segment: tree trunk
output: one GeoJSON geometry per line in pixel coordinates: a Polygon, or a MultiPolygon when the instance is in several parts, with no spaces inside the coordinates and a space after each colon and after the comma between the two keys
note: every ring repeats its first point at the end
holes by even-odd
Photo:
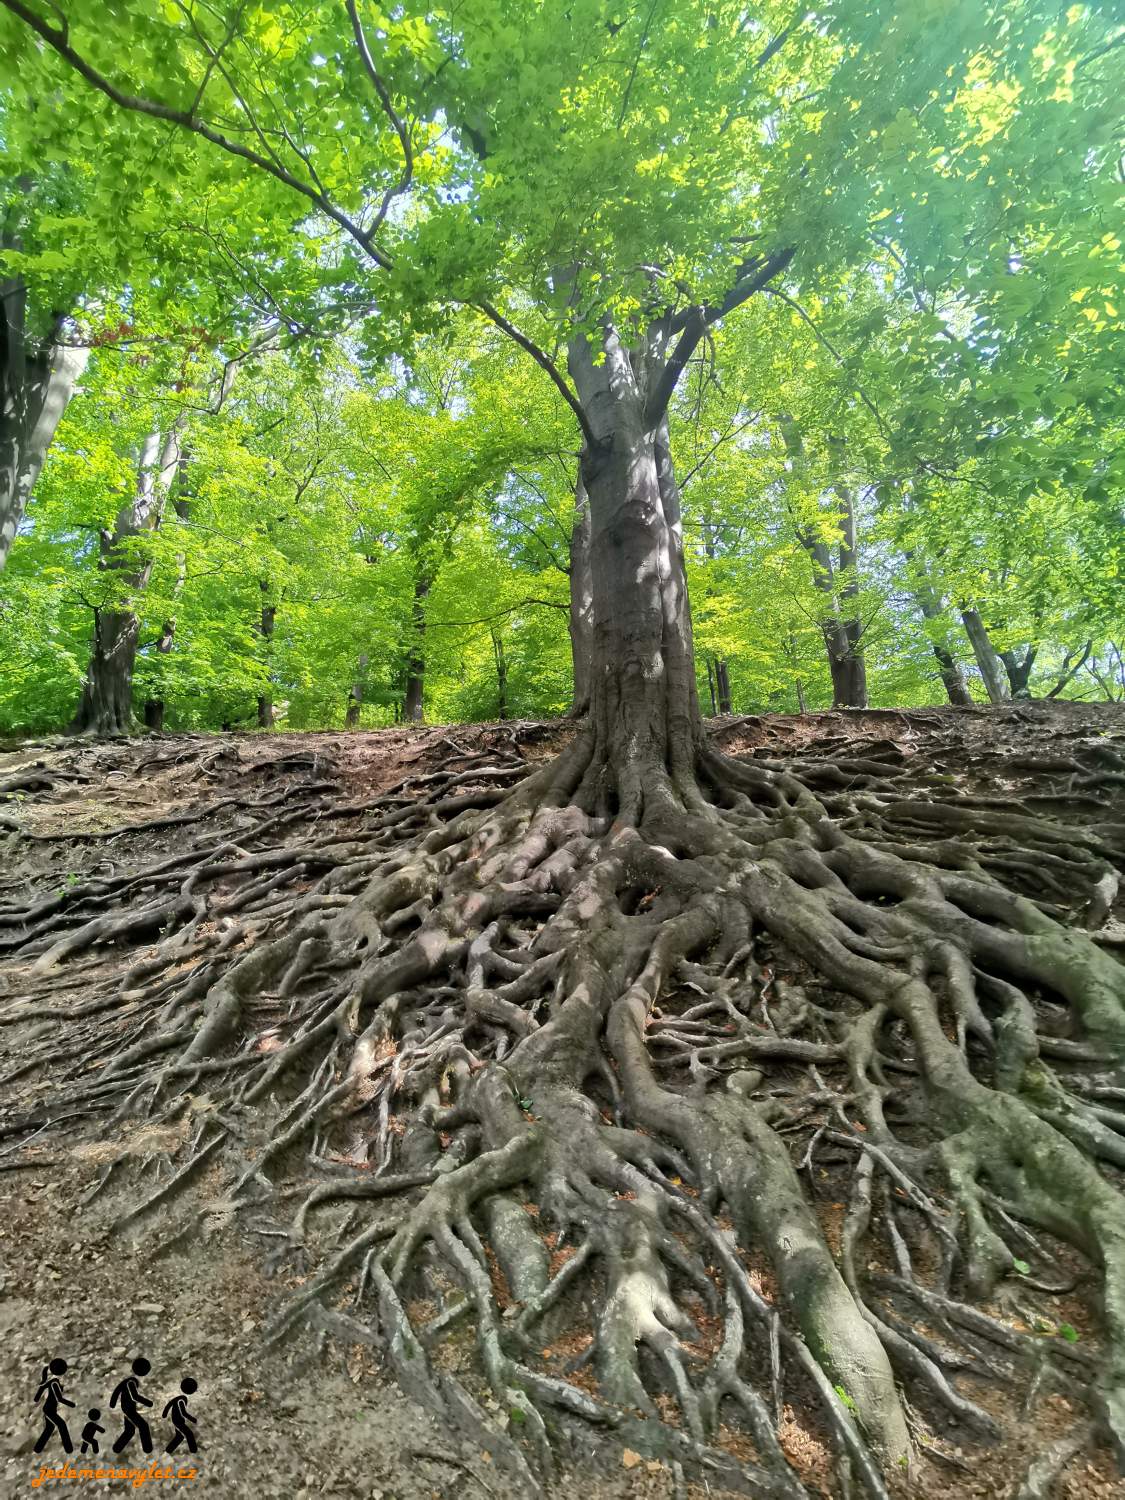
{"type": "MultiPolygon", "coordinates": [[[[264,643],[264,653],[268,672],[268,668],[276,617],[276,604],[265,601],[270,589],[269,580],[259,580],[263,600],[260,617],[259,630],[264,643]]],[[[268,729],[274,725],[274,714],[272,694],[268,689],[257,697],[257,723],[259,728],[268,729]]]]}
{"type": "Polygon", "coordinates": [[[975,608],[962,608],[961,617],[990,701],[994,703],[1009,701],[1011,694],[1003,664],[993,645],[979,613],[975,608]]]}
{"type": "Polygon", "coordinates": [[[508,720],[507,681],[508,669],[501,636],[493,625],[491,632],[497,671],[498,699],[498,707],[497,716],[500,721],[508,720]]]}
{"type": "MultiPolygon", "coordinates": [[[[89,351],[61,347],[55,343],[63,318],[59,312],[52,313],[46,337],[28,327],[28,287],[21,276],[0,277],[0,571],[4,566],[49,446],[87,360],[89,351]]],[[[0,251],[21,251],[17,197],[7,222],[0,223],[0,251]]],[[[31,178],[20,178],[15,185],[20,193],[28,193],[33,186],[31,178]]]]}
{"type": "MultiPolygon", "coordinates": [[[[934,628],[930,633],[931,646],[949,703],[956,706],[971,706],[973,701],[960,668],[949,647],[948,637],[943,625],[944,603],[924,577],[917,577],[911,596],[926,622],[934,628]]],[[[905,555],[908,566],[914,566],[914,555],[908,551],[905,555]]]]}
{"type": "MultiPolygon", "coordinates": [[[[835,489],[840,536],[838,571],[833,563],[830,547],[815,530],[797,524],[795,528],[797,539],[810,558],[813,584],[825,599],[826,609],[819,622],[826,650],[833,689],[833,708],[867,707],[866,673],[862,645],[862,625],[858,615],[847,615],[847,608],[857,600],[859,590],[854,505],[854,498],[849,487],[838,483],[835,489]],[[843,589],[838,592],[837,570],[845,579],[843,589]]],[[[782,415],[778,419],[792,467],[798,469],[804,460],[803,437],[790,416],[782,415]]]]}
{"type": "MultiPolygon", "coordinates": [[[[707,669],[712,716],[731,713],[731,701],[728,664],[725,659],[715,657],[708,659],[707,669]]],[[[703,538],[705,555],[709,561],[713,561],[717,553],[714,530],[710,511],[705,516],[703,527],[703,538]]]]}
{"type": "Polygon", "coordinates": [[[94,629],[87,675],[70,731],[112,735],[127,733],[132,729],[132,685],[140,623],[132,607],[135,597],[143,593],[151,571],[151,560],[139,562],[127,543],[159,526],[168,492],[177,474],[181,453],[178,433],[174,427],[166,436],[155,430],[145,439],[138,465],[138,482],[133,500],[118,514],[113,533],[101,533],[99,570],[114,585],[112,602],[94,608],[94,629]]]}
{"type": "MultiPolygon", "coordinates": [[[[147,728],[161,733],[163,727],[165,702],[161,686],[163,671],[162,665],[156,673],[156,684],[152,695],[146,702],[144,708],[144,722],[147,728]]],[[[173,500],[172,505],[175,514],[180,521],[185,523],[190,519],[191,495],[183,492],[185,474],[191,462],[186,446],[181,453],[178,475],[178,485],[181,492],[173,500]]],[[[175,645],[176,620],[174,616],[163,621],[160,636],[156,644],[157,659],[160,664],[170,655],[175,645]]],[[[177,554],[177,574],[173,597],[178,598],[186,579],[186,559],[182,551],[177,554]]]]}
{"type": "Polygon", "coordinates": [[[590,552],[591,525],[589,501],[580,468],[576,484],[575,517],[569,544],[569,572],[570,584],[569,629],[572,656],[573,694],[570,715],[578,718],[588,711],[590,699],[590,680],[593,642],[593,589],[590,552]]]}
{"type": "Polygon", "coordinates": [[[367,653],[362,653],[359,657],[357,665],[357,676],[349,692],[345,721],[345,730],[354,730],[359,726],[364,686],[364,676],[369,658],[367,653]]]}
{"type": "Polygon", "coordinates": [[[414,593],[411,643],[407,663],[407,670],[402,717],[405,722],[422,722],[424,715],[424,694],[425,660],[424,648],[426,623],[425,614],[425,602],[431,587],[432,580],[426,575],[416,578],[414,593]]]}
{"type": "Polygon", "coordinates": [[[611,329],[604,341],[604,362],[594,365],[594,352],[585,339],[575,340],[570,349],[570,368],[594,438],[582,451],[582,473],[590,504],[593,622],[590,722],[595,744],[590,774],[604,778],[601,799],[607,811],[636,822],[646,806],[675,805],[673,791],[695,800],[695,766],[705,738],[696,687],[678,491],[672,469],[666,421],[646,431],[644,353],[632,357],[611,329]]]}
{"type": "Polygon", "coordinates": [[[715,677],[718,699],[718,714],[723,715],[728,715],[732,712],[728,662],[724,659],[716,658],[715,663],[715,677]]]}
{"type": "Polygon", "coordinates": [[[56,347],[34,358],[26,374],[23,391],[9,389],[10,371],[2,367],[7,363],[0,351],[0,380],[4,386],[0,404],[0,569],[2,571],[56,431],[88,359],[88,350],[56,347]]]}
{"type": "MultiPolygon", "coordinates": [[[[840,691],[833,695],[839,700],[833,706],[865,708],[868,704],[865,661],[862,643],[862,623],[858,613],[859,582],[854,493],[850,486],[840,484],[836,485],[841,529],[839,548],[839,572],[845,580],[840,599],[842,616],[841,625],[848,652],[840,666],[840,691]]],[[[842,444],[832,443],[834,450],[842,462],[842,444]]]]}
{"type": "Polygon", "coordinates": [[[1038,645],[1028,645],[1022,662],[1011,649],[998,653],[1007,675],[1012,698],[1030,698],[1029,683],[1030,675],[1038,653],[1038,645]]]}

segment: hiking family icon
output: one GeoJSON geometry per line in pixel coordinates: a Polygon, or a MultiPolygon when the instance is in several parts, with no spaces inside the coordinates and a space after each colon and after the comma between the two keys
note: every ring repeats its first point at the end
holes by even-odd
{"type": "MultiPolygon", "coordinates": [[[[132,1361],[130,1373],[116,1385],[108,1406],[120,1414],[123,1426],[112,1444],[112,1452],[119,1455],[136,1439],[145,1454],[153,1453],[153,1439],[151,1429],[142,1409],[152,1408],[153,1402],[142,1392],[141,1383],[151,1372],[151,1365],[145,1357],[139,1356],[132,1361]]],[[[74,1445],[61,1408],[76,1408],[76,1403],[65,1396],[62,1378],[69,1371],[65,1359],[53,1358],[43,1369],[33,1404],[42,1406],[44,1426],[34,1448],[35,1453],[42,1453],[56,1434],[65,1453],[73,1453],[74,1445]]],[[[165,1404],[160,1417],[171,1424],[171,1436],[164,1451],[174,1454],[183,1444],[190,1454],[199,1451],[194,1429],[196,1418],[188,1409],[189,1400],[199,1387],[191,1376],[181,1379],[179,1393],[165,1404]]],[[[100,1453],[98,1437],[108,1430],[99,1423],[100,1408],[89,1408],[87,1420],[81,1431],[81,1454],[100,1453]]]]}

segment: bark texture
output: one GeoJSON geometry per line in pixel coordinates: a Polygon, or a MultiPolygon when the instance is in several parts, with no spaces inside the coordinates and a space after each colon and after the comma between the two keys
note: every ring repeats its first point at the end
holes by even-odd
{"type": "Polygon", "coordinates": [[[369,658],[367,654],[363,653],[358,658],[356,679],[349,692],[345,718],[345,729],[352,730],[358,728],[359,724],[364,691],[364,680],[369,658]]]}
{"type": "Polygon", "coordinates": [[[412,610],[412,630],[407,658],[405,690],[403,699],[402,718],[407,722],[421,723],[424,717],[425,664],[426,603],[433,581],[427,576],[418,576],[415,582],[412,610]]]}
{"type": "Polygon", "coordinates": [[[996,703],[1008,701],[1012,695],[1004,665],[994,647],[980,614],[975,608],[962,607],[961,617],[990,701],[996,703]]]}
{"type": "Polygon", "coordinates": [[[491,629],[491,634],[497,678],[497,717],[501,722],[509,718],[508,685],[508,666],[502,636],[494,624],[491,629]]]}
{"type": "Polygon", "coordinates": [[[591,569],[591,523],[589,502],[580,466],[576,484],[575,513],[569,544],[569,574],[570,588],[568,620],[572,661],[573,690],[571,716],[580,718],[589,709],[593,645],[593,585],[591,569]]]}
{"type": "Polygon", "coordinates": [[[0,281],[0,571],[19,529],[54,435],[88,361],[88,350],[52,344],[28,347],[26,323],[26,289],[19,277],[0,281]]]}
{"type": "MultiPolygon", "coordinates": [[[[259,584],[262,600],[258,626],[263,645],[264,671],[269,678],[273,638],[276,620],[277,605],[271,598],[271,585],[269,579],[262,579],[259,584]]],[[[265,729],[272,728],[274,721],[274,712],[272,691],[266,690],[258,695],[256,706],[256,721],[259,728],[265,729]]]]}
{"type": "MultiPolygon", "coordinates": [[[[834,708],[867,707],[866,669],[862,641],[863,625],[855,609],[860,591],[854,493],[850,486],[838,481],[832,488],[832,518],[838,533],[837,554],[834,560],[831,546],[816,527],[797,524],[796,537],[811,560],[813,584],[826,603],[819,623],[825,646],[832,684],[834,708]]],[[[804,461],[803,438],[792,419],[783,415],[779,420],[791,463],[798,465],[804,461]]],[[[843,463],[839,444],[832,445],[837,463],[843,463]]]]}
{"type": "Polygon", "coordinates": [[[944,626],[945,603],[925,577],[919,576],[916,560],[913,554],[906,553],[906,562],[914,575],[913,600],[930,628],[931,647],[949,703],[955,706],[971,706],[973,700],[965,682],[960,666],[952,652],[948,632],[944,626]]]}
{"type": "Polygon", "coordinates": [[[95,608],[90,658],[80,699],[70,731],[109,735],[128,734],[133,726],[133,677],[138,646],[139,622],[134,606],[136,598],[144,592],[151,570],[151,561],[134,545],[159,526],[170,488],[175,481],[181,454],[179,434],[174,427],[169,433],[154,430],[146,438],[139,455],[137,485],[132,499],[118,514],[113,531],[101,533],[99,569],[108,584],[106,603],[95,608]]]}

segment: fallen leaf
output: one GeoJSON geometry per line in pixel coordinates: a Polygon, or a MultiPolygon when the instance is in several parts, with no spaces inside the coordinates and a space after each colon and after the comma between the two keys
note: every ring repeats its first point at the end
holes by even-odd
{"type": "Polygon", "coordinates": [[[626,1448],[622,1454],[622,1465],[627,1469],[632,1469],[642,1462],[641,1456],[633,1450],[626,1448]]]}

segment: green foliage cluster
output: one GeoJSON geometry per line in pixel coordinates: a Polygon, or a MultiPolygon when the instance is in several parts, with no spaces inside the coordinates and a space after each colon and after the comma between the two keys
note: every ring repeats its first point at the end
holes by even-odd
{"type": "Polygon", "coordinates": [[[291,728],[337,727],[356,700],[365,726],[396,720],[411,659],[424,661],[427,717],[452,720],[562,713],[569,704],[568,559],[580,432],[560,371],[575,329],[644,328],[654,298],[680,312],[719,301],[741,263],[760,249],[787,248],[785,273],[707,336],[681,381],[669,416],[684,522],[701,701],[710,710],[720,663],[729,674],[735,711],[826,707],[832,696],[809,539],[838,547],[842,493],[854,508],[859,556],[834,582],[861,623],[871,701],[905,706],[942,700],[936,646],[984,693],[960,615],[976,610],[999,653],[1035,651],[1030,692],[1124,698],[1121,164],[1113,146],[1125,35],[1110,6],[1014,0],[831,0],[809,12],[780,1],[673,0],[635,7],[604,1],[464,0],[457,6],[149,0],[0,2],[0,283],[28,289],[32,330],[91,347],[91,363],[59,429],[0,585],[0,733],[52,731],[68,723],[87,669],[95,610],[130,610],[140,623],[133,702],[163,701],[170,729],[253,725],[260,698],[291,728]],[[116,519],[135,493],[145,435],[175,430],[185,456],[155,526],[113,543],[116,519]]]}

